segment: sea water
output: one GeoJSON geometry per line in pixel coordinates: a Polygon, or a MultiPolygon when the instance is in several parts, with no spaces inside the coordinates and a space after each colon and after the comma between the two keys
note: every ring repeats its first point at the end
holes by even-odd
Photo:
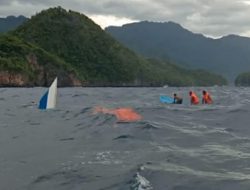
{"type": "Polygon", "coordinates": [[[0,190],[6,190],[102,190],[237,190],[250,190],[250,88],[225,87],[195,88],[169,88],[58,88],[56,109],[48,110],[37,110],[37,103],[47,88],[0,88],[0,190]],[[119,122],[114,115],[97,113],[93,111],[96,106],[100,106],[110,109],[120,108],[124,107],[133,109],[143,117],[140,121],[132,122],[119,122]],[[210,92],[214,101],[213,105],[206,105],[190,106],[188,94],[189,90],[194,90],[201,99],[202,89],[210,92]],[[184,101],[182,105],[162,104],[159,100],[160,95],[173,95],[174,92],[183,97],[184,101]]]}

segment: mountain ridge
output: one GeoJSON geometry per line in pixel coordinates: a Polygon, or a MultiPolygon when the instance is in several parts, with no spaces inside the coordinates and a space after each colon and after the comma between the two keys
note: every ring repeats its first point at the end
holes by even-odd
{"type": "Polygon", "coordinates": [[[29,19],[27,18],[22,15],[16,16],[11,15],[9,16],[8,16],[4,18],[0,18],[0,33],[4,33],[9,31],[12,30],[13,30],[22,24],[29,19]]]}
{"type": "Polygon", "coordinates": [[[69,78],[68,83],[60,83],[64,86],[78,84],[80,79],[80,85],[91,86],[161,86],[167,84],[174,86],[198,85],[202,86],[227,84],[221,76],[202,71],[189,71],[173,65],[169,62],[162,62],[154,60],[148,60],[141,56],[139,56],[133,51],[124,46],[110,35],[105,32],[101,28],[85,15],[71,10],[66,10],[61,7],[56,7],[43,10],[32,17],[14,30],[9,32],[5,35],[0,35],[1,39],[0,44],[0,54],[5,59],[0,59],[1,63],[0,71],[11,71],[17,73],[27,73],[23,76],[30,79],[25,81],[32,82],[28,85],[34,85],[38,84],[47,86],[51,79],[59,74],[66,79],[69,78]],[[34,55],[35,59],[40,58],[38,62],[39,68],[34,70],[29,59],[30,54],[34,55]],[[37,83],[33,73],[38,73],[41,77],[37,83]],[[8,47],[5,46],[7,41],[8,47]]]}
{"type": "Polygon", "coordinates": [[[168,59],[172,60],[188,68],[199,69],[205,69],[212,72],[221,73],[231,81],[233,81],[237,75],[246,70],[250,70],[250,57],[249,53],[250,47],[250,38],[231,34],[217,39],[212,38],[199,34],[194,33],[184,28],[180,25],[172,22],[151,22],[145,21],[143,22],[126,24],[120,27],[118,26],[107,27],[105,31],[111,34],[116,39],[125,45],[138,53],[142,54],[143,56],[156,58],[165,60],[168,59]],[[140,32],[147,31],[142,35],[138,35],[139,30],[140,32]]]}

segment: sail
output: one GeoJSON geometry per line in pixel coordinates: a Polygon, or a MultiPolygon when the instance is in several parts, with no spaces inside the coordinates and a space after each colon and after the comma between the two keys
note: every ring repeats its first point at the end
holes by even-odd
{"type": "Polygon", "coordinates": [[[41,98],[39,104],[39,109],[50,109],[55,108],[56,104],[57,90],[57,78],[55,78],[55,79],[49,88],[41,98]]]}

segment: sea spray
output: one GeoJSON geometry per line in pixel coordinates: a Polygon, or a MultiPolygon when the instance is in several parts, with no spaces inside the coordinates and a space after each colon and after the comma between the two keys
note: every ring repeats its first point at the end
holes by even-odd
{"type": "Polygon", "coordinates": [[[153,190],[153,188],[148,180],[139,174],[139,172],[137,172],[134,179],[133,184],[131,186],[131,190],[153,190]]]}

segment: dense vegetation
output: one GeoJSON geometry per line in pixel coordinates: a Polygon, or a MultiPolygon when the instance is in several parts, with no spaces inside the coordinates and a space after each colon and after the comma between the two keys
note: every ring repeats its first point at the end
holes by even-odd
{"type": "Polygon", "coordinates": [[[2,35],[0,38],[0,71],[7,71],[11,73],[17,74],[21,74],[27,78],[27,86],[42,85],[47,86],[53,80],[55,76],[65,76],[71,74],[76,76],[77,75],[73,68],[62,60],[57,57],[34,45],[19,39],[17,37],[10,35],[2,35]]]}
{"type": "Polygon", "coordinates": [[[176,64],[168,63],[151,59],[149,59],[152,69],[153,73],[152,80],[153,80],[157,83],[162,85],[177,86],[211,86],[216,84],[219,85],[223,85],[227,84],[227,82],[222,76],[213,74],[206,71],[200,70],[189,70],[178,67],[176,64]]]}
{"type": "Polygon", "coordinates": [[[89,18],[79,13],[72,11],[67,11],[59,7],[46,10],[36,15],[12,32],[2,37],[1,47],[5,47],[5,41],[8,41],[9,47],[2,51],[1,70],[13,70],[25,73],[32,79],[36,76],[35,72],[27,61],[27,55],[34,54],[38,57],[38,63],[44,66],[47,71],[43,73],[50,73],[51,76],[59,73],[56,71],[65,71],[65,73],[72,73],[86,85],[111,86],[125,86],[129,85],[144,86],[159,86],[167,84],[173,86],[202,85],[202,86],[226,84],[226,81],[221,77],[202,71],[190,71],[182,69],[171,63],[152,60],[147,60],[137,55],[132,51],[123,46],[104,31],[89,18]]]}
{"type": "Polygon", "coordinates": [[[240,73],[242,74],[238,75],[235,81],[235,85],[238,86],[250,86],[250,72],[243,72],[245,73],[240,73]]]}
{"type": "Polygon", "coordinates": [[[17,29],[14,33],[14,35],[39,46],[56,55],[72,65],[72,66],[78,70],[81,75],[85,76],[89,83],[107,83],[112,84],[126,82],[133,82],[135,79],[140,65],[144,60],[139,58],[131,51],[125,48],[107,34],[97,25],[85,16],[73,11],[68,12],[61,8],[54,8],[42,12],[35,16],[29,21],[17,29]]]}

